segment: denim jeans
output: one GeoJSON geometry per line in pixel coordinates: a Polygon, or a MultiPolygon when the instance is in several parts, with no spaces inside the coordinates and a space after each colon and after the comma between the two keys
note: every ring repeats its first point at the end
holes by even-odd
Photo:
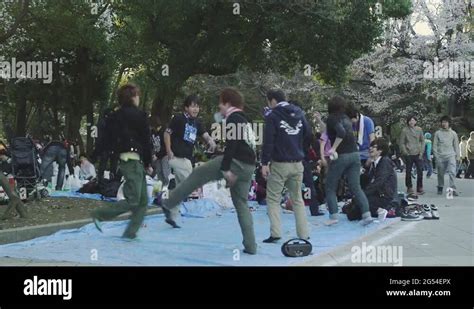
{"type": "Polygon", "coordinates": [[[305,160],[306,161],[303,161],[304,170],[303,177],[303,182],[306,187],[309,188],[311,196],[310,205],[310,211],[312,215],[318,214],[319,210],[319,204],[317,196],[317,192],[314,184],[312,172],[312,167],[310,162],[305,160]]]}
{"type": "Polygon", "coordinates": [[[67,157],[68,153],[66,148],[58,145],[50,145],[46,150],[42,157],[42,161],[40,170],[41,172],[41,177],[46,180],[51,181],[52,173],[49,171],[52,167],[53,162],[57,162],[58,166],[59,166],[57,178],[56,190],[62,190],[65,174],[65,170],[67,162],[67,157]]]}
{"type": "Polygon", "coordinates": [[[337,190],[339,181],[344,174],[347,178],[349,189],[354,195],[354,200],[360,208],[362,214],[369,212],[369,206],[367,198],[360,185],[360,177],[361,165],[358,151],[353,153],[340,154],[338,159],[330,162],[326,179],[326,199],[329,211],[331,215],[336,215],[338,212],[337,197],[337,190]]]}
{"type": "Polygon", "coordinates": [[[428,160],[425,156],[423,160],[424,162],[424,168],[427,172],[426,176],[430,178],[433,173],[433,168],[431,160],[428,160]]]}
{"type": "Polygon", "coordinates": [[[438,188],[443,188],[444,186],[444,182],[445,174],[447,173],[449,177],[449,187],[456,189],[455,183],[456,167],[456,159],[454,156],[446,159],[438,159],[437,163],[438,179],[438,188]]]}

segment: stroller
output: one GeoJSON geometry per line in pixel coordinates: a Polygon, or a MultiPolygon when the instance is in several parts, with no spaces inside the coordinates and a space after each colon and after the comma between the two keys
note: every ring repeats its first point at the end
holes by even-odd
{"type": "Polygon", "coordinates": [[[47,197],[49,194],[48,190],[39,184],[41,180],[39,161],[39,155],[33,141],[27,137],[18,137],[11,140],[11,151],[12,173],[17,183],[20,193],[21,200],[25,200],[30,196],[34,196],[39,199],[41,197],[47,197]]]}

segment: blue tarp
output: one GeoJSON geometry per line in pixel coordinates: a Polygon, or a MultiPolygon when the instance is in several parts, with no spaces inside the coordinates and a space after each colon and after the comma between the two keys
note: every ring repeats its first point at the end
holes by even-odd
{"type": "Polygon", "coordinates": [[[88,199],[99,200],[110,201],[112,201],[110,202],[118,200],[115,198],[102,198],[102,194],[95,194],[83,193],[68,191],[54,191],[49,195],[52,197],[58,197],[77,198],[88,199]]]}
{"type": "MultiPolygon", "coordinates": [[[[236,214],[233,210],[218,210],[211,202],[200,203],[195,213],[189,212],[191,204],[187,203],[188,215],[182,217],[182,229],[174,229],[165,223],[163,215],[153,215],[146,218],[137,240],[127,241],[120,238],[126,226],[127,221],[108,222],[103,225],[104,234],[97,231],[92,223],[78,229],[60,231],[52,235],[23,242],[0,246],[0,256],[40,260],[67,261],[87,264],[129,266],[248,266],[282,266],[302,262],[312,257],[298,258],[286,258],[281,253],[281,244],[265,244],[261,241],[269,236],[269,222],[266,212],[266,207],[261,207],[253,212],[254,223],[258,246],[258,255],[252,256],[242,253],[241,236],[236,214]],[[195,218],[200,216],[205,218],[195,218]]],[[[341,214],[340,224],[328,227],[323,224],[328,216],[308,217],[311,228],[311,241],[313,245],[313,256],[323,253],[372,233],[398,219],[388,219],[382,223],[375,223],[364,228],[356,222],[350,222],[341,214]]],[[[283,239],[287,240],[296,236],[293,214],[282,214],[283,239]]]]}

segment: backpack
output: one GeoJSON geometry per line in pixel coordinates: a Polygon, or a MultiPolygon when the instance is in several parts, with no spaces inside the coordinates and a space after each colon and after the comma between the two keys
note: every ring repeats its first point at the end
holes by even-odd
{"type": "Polygon", "coordinates": [[[342,213],[345,213],[347,216],[349,221],[361,220],[362,218],[362,214],[360,209],[352,200],[350,203],[346,203],[342,208],[342,213]]]}
{"type": "Polygon", "coordinates": [[[111,179],[113,180],[106,179],[102,179],[99,183],[98,188],[99,186],[99,192],[104,198],[108,197],[110,198],[114,198],[116,197],[121,184],[121,180],[111,179]]]}
{"type": "Polygon", "coordinates": [[[96,179],[92,179],[92,180],[82,186],[77,192],[82,193],[94,194],[99,193],[99,187],[98,180],[96,179]]]}

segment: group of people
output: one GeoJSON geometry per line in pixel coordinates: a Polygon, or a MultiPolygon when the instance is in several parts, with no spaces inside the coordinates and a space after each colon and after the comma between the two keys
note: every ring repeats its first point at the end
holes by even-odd
{"type": "MultiPolygon", "coordinates": [[[[184,100],[182,112],[175,115],[167,126],[162,125],[159,115],[149,116],[139,108],[140,90],[136,85],[126,84],[117,91],[119,108],[104,112],[98,123],[99,135],[91,161],[99,160],[98,178],[102,179],[110,162],[110,177],[124,178],[123,192],[125,199],[106,207],[95,210],[92,214],[96,227],[102,232],[101,222],[112,219],[123,213],[131,211],[130,221],[122,237],[134,240],[143,221],[148,203],[146,175],[155,176],[171,189],[158,199],[165,215],[165,222],[175,228],[180,228],[178,206],[194,191],[209,182],[224,179],[229,189],[241,229],[245,254],[257,254],[257,246],[252,217],[247,203],[249,191],[259,158],[259,177],[265,180],[267,211],[270,223],[270,235],[262,242],[273,243],[282,239],[281,220],[282,191],[286,188],[292,203],[297,235],[300,239],[309,239],[310,235],[302,192],[302,184],[311,191],[309,205],[311,216],[325,215],[318,207],[325,202],[329,211],[328,227],[339,223],[338,198],[343,194],[349,195],[361,214],[361,226],[369,225],[377,218],[384,221],[391,203],[398,197],[396,169],[402,168],[397,158],[402,157],[406,167],[405,184],[410,195],[423,194],[423,162],[435,157],[438,177],[438,194],[443,191],[445,174],[449,174],[449,186],[457,196],[454,180],[460,163],[464,163],[466,179],[472,176],[474,167],[474,131],[468,140],[462,136],[460,144],[457,135],[450,127],[451,120],[446,115],[440,119],[440,128],[434,135],[432,145],[421,128],[417,126],[417,117],[409,116],[396,144],[384,138],[376,138],[374,121],[341,96],[334,96],[328,102],[328,115],[325,119],[317,112],[311,115],[319,128],[315,135],[306,114],[298,102],[289,100],[282,90],[269,90],[264,114],[265,124],[262,151],[257,153],[256,142],[249,119],[246,115],[244,98],[235,88],[225,88],[220,93],[217,108],[224,123],[245,131],[225,137],[222,154],[213,156],[209,161],[194,168],[193,150],[198,140],[206,144],[210,153],[214,152],[217,146],[198,118],[200,101],[199,96],[191,95],[184,100]],[[412,166],[417,170],[416,190],[412,183],[412,166]],[[174,184],[170,183],[170,173],[174,174],[174,184]],[[316,169],[317,182],[313,176],[316,169]]],[[[61,189],[65,166],[70,156],[67,145],[62,142],[51,142],[43,151],[42,173],[46,174],[53,160],[60,166],[56,189],[61,189]]],[[[82,155],[81,160],[86,176],[91,178],[96,176],[91,163],[82,155]]],[[[9,192],[13,206],[18,204],[14,192],[9,192]]],[[[3,172],[0,181],[4,182],[3,172]]]]}
{"type": "MultiPolygon", "coordinates": [[[[33,154],[35,154],[35,160],[37,160],[38,172],[38,182],[42,182],[43,185],[48,186],[51,182],[54,172],[53,163],[56,163],[58,167],[56,184],[55,189],[61,191],[64,187],[64,181],[69,178],[66,175],[66,167],[69,171],[69,175],[75,175],[74,166],[79,167],[77,176],[81,179],[89,180],[96,177],[95,166],[89,161],[85,155],[80,155],[78,144],[70,143],[66,139],[54,140],[48,139],[44,142],[30,137],[30,141],[34,148],[33,154]]],[[[7,187],[8,179],[4,176],[13,172],[11,154],[6,144],[0,141],[0,184],[8,197],[9,201],[9,206],[0,219],[4,220],[12,218],[15,214],[15,209],[21,218],[27,218],[27,209],[23,204],[17,192],[16,186],[11,183],[7,187]]],[[[33,165],[30,169],[34,169],[33,165]]]]}
{"type": "Polygon", "coordinates": [[[459,196],[455,183],[455,177],[460,178],[464,170],[464,178],[468,179],[474,177],[474,132],[470,133],[469,139],[462,135],[460,142],[457,134],[451,127],[451,118],[447,116],[440,117],[440,127],[435,133],[432,141],[430,132],[423,133],[422,127],[417,126],[417,119],[414,115],[407,118],[407,125],[403,128],[399,138],[398,144],[406,166],[406,173],[405,182],[408,194],[414,197],[424,194],[423,183],[423,171],[427,169],[427,177],[429,178],[433,172],[433,164],[436,168],[437,178],[437,192],[440,196],[443,193],[445,185],[444,178],[447,173],[449,177],[448,189],[452,192],[453,196],[459,196]],[[416,170],[416,191],[413,185],[412,180],[414,167],[416,170]]]}
{"type": "MultiPolygon", "coordinates": [[[[128,211],[132,212],[130,221],[122,237],[129,239],[135,238],[143,220],[148,201],[147,196],[145,174],[156,175],[167,182],[169,170],[174,172],[176,186],[159,199],[165,215],[165,221],[175,228],[179,228],[177,221],[179,204],[198,188],[209,182],[225,179],[235,207],[243,238],[244,253],[256,254],[257,247],[252,218],[248,205],[248,193],[255,170],[257,157],[255,136],[247,131],[252,128],[244,111],[245,105],[243,96],[233,88],[223,89],[219,96],[218,109],[226,124],[246,131],[226,138],[223,154],[215,156],[207,162],[193,169],[192,153],[195,143],[200,138],[206,142],[211,153],[217,144],[204,129],[197,117],[199,112],[199,97],[191,96],[184,101],[183,112],[175,115],[167,127],[149,125],[158,121],[139,109],[140,93],[138,86],[128,84],[118,90],[119,109],[114,112],[114,128],[108,137],[111,152],[119,155],[119,170],[125,179],[124,190],[125,199],[111,206],[95,210],[92,215],[97,228],[102,231],[101,223],[128,211]]],[[[282,236],[280,215],[282,191],[285,187],[289,194],[296,223],[297,237],[308,240],[310,235],[301,187],[305,181],[313,193],[314,184],[312,172],[315,159],[324,177],[326,200],[330,215],[327,225],[338,224],[337,190],[344,178],[362,214],[361,225],[368,225],[383,214],[385,201],[391,201],[396,194],[396,176],[391,161],[388,157],[389,145],[385,140],[375,138],[373,121],[340,96],[333,97],[328,104],[329,117],[324,121],[316,114],[321,131],[320,138],[315,139],[306,114],[297,102],[287,100],[285,93],[280,90],[272,90],[267,93],[267,107],[262,150],[260,155],[261,175],[266,181],[266,198],[268,215],[270,222],[270,236],[262,241],[266,243],[276,243],[282,236]],[[367,176],[361,177],[362,163],[367,167],[367,176]],[[361,179],[366,181],[361,187],[361,179]]],[[[322,215],[316,196],[311,194],[311,215],[322,215]]]]}

